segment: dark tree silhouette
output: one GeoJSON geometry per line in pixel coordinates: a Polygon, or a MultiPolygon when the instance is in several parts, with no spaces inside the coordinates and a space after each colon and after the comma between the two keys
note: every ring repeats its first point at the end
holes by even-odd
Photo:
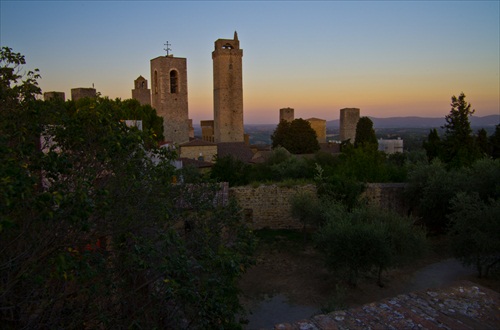
{"type": "Polygon", "coordinates": [[[317,138],[316,132],[312,128],[309,122],[299,117],[291,122],[281,121],[271,136],[272,144],[273,148],[280,146],[286,149],[293,154],[300,154],[313,153],[319,150],[320,148],[317,138]]]}
{"type": "Polygon", "coordinates": [[[356,132],[354,145],[356,148],[358,147],[374,149],[376,150],[378,148],[378,144],[377,140],[373,126],[373,123],[371,119],[367,117],[361,117],[358,121],[356,128],[356,132]]]}

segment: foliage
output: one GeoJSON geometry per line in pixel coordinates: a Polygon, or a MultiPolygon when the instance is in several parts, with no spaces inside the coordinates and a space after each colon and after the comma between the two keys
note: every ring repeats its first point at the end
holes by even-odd
{"type": "Polygon", "coordinates": [[[429,134],[427,140],[423,142],[423,148],[425,149],[427,156],[428,161],[431,162],[435,159],[436,159],[442,156],[442,143],[438,133],[436,129],[432,129],[429,134]]]}
{"type": "Polygon", "coordinates": [[[276,182],[288,180],[307,179],[312,178],[313,174],[307,161],[302,157],[290,154],[284,147],[278,147],[272,150],[267,160],[263,163],[253,165],[251,169],[250,176],[251,181],[257,181],[261,182],[270,181],[276,182]]]}
{"type": "Polygon", "coordinates": [[[327,220],[326,224],[316,233],[315,240],[318,248],[323,254],[328,268],[343,275],[351,285],[355,285],[360,275],[376,269],[378,273],[378,284],[382,286],[381,277],[383,270],[412,261],[425,250],[425,236],[423,232],[413,227],[413,220],[389,212],[367,208],[355,208],[350,212],[342,205],[335,203],[330,205],[325,213],[327,220]]]}
{"type": "Polygon", "coordinates": [[[500,189],[498,185],[500,181],[500,161],[485,158],[477,160],[470,168],[459,168],[447,170],[446,165],[438,160],[433,161],[431,164],[421,164],[414,167],[409,175],[408,185],[405,193],[408,200],[418,215],[422,217],[425,224],[431,229],[438,232],[445,231],[448,227],[448,215],[451,213],[450,202],[458,192],[477,193],[482,200],[486,201],[491,198],[495,199],[500,197],[500,189]]]}
{"type": "Polygon", "coordinates": [[[483,276],[487,277],[492,270],[500,266],[500,222],[500,199],[495,200],[491,199],[487,202],[481,199],[478,194],[473,194],[459,193],[451,200],[451,208],[452,212],[448,216],[451,221],[451,227],[450,231],[452,248],[454,252],[455,257],[461,261],[464,265],[475,267],[478,272],[479,277],[483,276]]]}
{"type": "Polygon", "coordinates": [[[354,145],[357,148],[371,149],[378,150],[378,144],[377,140],[373,126],[373,123],[370,118],[366,117],[361,117],[358,121],[356,127],[356,131],[354,145]]]}
{"type": "Polygon", "coordinates": [[[252,234],[242,222],[240,211],[234,201],[225,206],[217,203],[219,187],[215,185],[171,185],[172,177],[177,174],[171,163],[175,153],[154,147],[154,133],[128,128],[120,122],[123,103],[101,98],[62,103],[36,101],[36,76],[20,81],[21,77],[9,69],[25,63],[22,56],[2,48],[2,89],[0,131],[0,242],[0,321],[5,328],[228,328],[240,326],[234,316],[241,312],[236,281],[251,263],[250,255],[254,247],[252,234]]]}
{"type": "Polygon", "coordinates": [[[230,155],[222,157],[216,157],[214,165],[212,167],[210,175],[211,178],[219,182],[228,182],[230,186],[245,185],[249,183],[249,176],[250,166],[242,161],[230,155]]]}
{"type": "Polygon", "coordinates": [[[493,135],[490,136],[489,141],[491,153],[491,157],[495,159],[496,159],[500,158],[500,124],[495,125],[495,131],[493,135]]]}
{"type": "Polygon", "coordinates": [[[300,192],[291,197],[290,201],[291,213],[293,217],[297,219],[302,223],[304,235],[306,234],[306,226],[309,225],[311,226],[319,224],[321,221],[321,205],[315,193],[309,192],[300,192]]]}
{"type": "Polygon", "coordinates": [[[272,144],[272,148],[282,147],[294,154],[302,154],[313,153],[320,149],[316,133],[308,121],[298,118],[290,122],[283,120],[279,123],[271,136],[272,144]]]}
{"type": "Polygon", "coordinates": [[[452,96],[451,109],[449,114],[445,116],[446,124],[444,125],[445,133],[443,141],[443,160],[451,167],[469,166],[480,156],[474,143],[469,118],[475,111],[467,101],[466,103],[464,93],[461,93],[458,98],[456,96],[452,96]]]}
{"type": "Polygon", "coordinates": [[[317,174],[315,178],[318,196],[322,199],[327,200],[331,200],[343,204],[348,210],[352,210],[360,202],[360,196],[365,188],[364,184],[355,180],[337,175],[325,176],[322,168],[318,163],[316,168],[317,174]]]}

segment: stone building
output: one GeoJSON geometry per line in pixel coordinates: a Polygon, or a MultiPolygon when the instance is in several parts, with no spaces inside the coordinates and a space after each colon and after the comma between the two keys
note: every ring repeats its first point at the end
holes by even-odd
{"type": "Polygon", "coordinates": [[[393,154],[398,152],[402,153],[403,151],[403,141],[401,138],[393,139],[384,139],[380,138],[378,141],[378,150],[381,151],[385,152],[387,154],[393,154]]]}
{"type": "Polygon", "coordinates": [[[322,119],[314,118],[305,119],[310,123],[312,129],[316,132],[317,138],[318,143],[326,143],[326,120],[322,119]]]}
{"type": "Polygon", "coordinates": [[[151,91],[148,87],[148,82],[144,77],[140,76],[134,81],[134,88],[132,91],[132,99],[134,99],[138,100],[141,105],[151,105],[151,91]]]}
{"type": "Polygon", "coordinates": [[[157,57],[151,60],[151,74],[152,80],[151,103],[152,107],[156,109],[158,115],[164,118],[164,135],[166,140],[178,144],[189,142],[188,102],[187,77],[187,63],[186,58],[179,58],[171,55],[157,57]]]}
{"type": "Polygon", "coordinates": [[[349,142],[354,143],[355,139],[357,123],[360,117],[360,108],[345,108],[340,110],[340,141],[352,140],[349,142]]]}
{"type": "Polygon", "coordinates": [[[295,109],[287,107],[289,108],[282,108],[280,109],[280,113],[279,122],[283,121],[284,120],[290,122],[294,120],[294,110],[295,109]]]}
{"type": "Polygon", "coordinates": [[[215,142],[214,137],[214,120],[201,120],[200,123],[202,135],[202,140],[204,141],[211,142],[215,142]]]}
{"type": "Polygon", "coordinates": [[[43,97],[44,95],[44,101],[47,101],[53,99],[61,99],[59,100],[65,101],[65,93],[63,92],[52,91],[50,92],[44,92],[43,97]]]}
{"type": "Polygon", "coordinates": [[[201,140],[196,139],[189,142],[184,143],[179,146],[180,150],[180,154],[179,157],[182,158],[191,159],[208,162],[214,162],[215,157],[217,154],[217,144],[201,140]]]}
{"type": "Polygon", "coordinates": [[[212,53],[213,64],[214,98],[214,137],[215,143],[226,142],[244,142],[243,109],[242,67],[243,50],[240,47],[236,31],[233,39],[219,39],[215,41],[215,49],[212,53]]]}
{"type": "Polygon", "coordinates": [[[95,98],[97,94],[95,88],[74,88],[72,89],[71,90],[71,97],[73,101],[76,101],[83,98],[87,97],[91,98],[95,98]]]}

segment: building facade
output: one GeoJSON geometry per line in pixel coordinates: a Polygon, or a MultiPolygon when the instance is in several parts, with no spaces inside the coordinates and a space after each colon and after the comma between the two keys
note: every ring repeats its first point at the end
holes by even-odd
{"type": "Polygon", "coordinates": [[[226,142],[244,142],[243,109],[242,65],[243,50],[240,47],[236,31],[233,39],[219,39],[215,41],[215,49],[212,53],[213,65],[214,110],[214,135],[215,143],[226,142]]]}
{"type": "Polygon", "coordinates": [[[172,55],[156,57],[151,60],[151,77],[152,81],[151,100],[152,107],[156,109],[158,115],[163,117],[164,135],[166,141],[181,144],[189,141],[188,101],[187,76],[187,63],[186,58],[177,58],[172,55]]]}

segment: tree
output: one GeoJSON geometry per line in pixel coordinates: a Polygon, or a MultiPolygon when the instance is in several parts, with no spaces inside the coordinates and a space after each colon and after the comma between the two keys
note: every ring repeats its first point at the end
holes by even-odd
{"type": "Polygon", "coordinates": [[[495,159],[500,158],[500,124],[497,124],[495,128],[495,133],[489,137],[489,142],[491,150],[491,156],[495,159]]]}
{"type": "Polygon", "coordinates": [[[230,155],[222,157],[216,157],[215,164],[211,167],[210,177],[215,180],[219,182],[228,182],[230,186],[247,185],[249,181],[250,166],[242,161],[230,155]]]}
{"type": "Polygon", "coordinates": [[[326,263],[328,268],[343,275],[351,285],[356,285],[357,280],[362,273],[374,270],[378,271],[378,285],[383,286],[381,276],[383,271],[389,268],[404,264],[413,260],[425,251],[426,246],[424,233],[412,226],[413,221],[390,212],[362,207],[354,209],[350,212],[340,204],[330,203],[324,212],[327,219],[327,223],[316,232],[315,241],[320,251],[324,254],[326,263]]]}
{"type": "Polygon", "coordinates": [[[358,121],[356,126],[356,130],[354,146],[357,148],[359,147],[367,149],[373,149],[378,150],[378,144],[374,129],[373,127],[373,123],[370,118],[366,117],[361,117],[358,121]]]}
{"type": "Polygon", "coordinates": [[[475,111],[468,102],[466,102],[464,93],[462,92],[458,98],[453,95],[451,99],[451,109],[449,114],[445,116],[446,124],[442,127],[445,129],[445,133],[443,141],[443,160],[452,167],[470,166],[475,159],[479,158],[479,154],[475,146],[469,119],[475,111]]]}
{"type": "Polygon", "coordinates": [[[434,128],[435,129],[431,129],[429,134],[427,140],[423,142],[423,148],[425,149],[427,156],[428,161],[431,162],[435,159],[441,157],[442,153],[442,143],[438,133],[436,129],[434,128]]]}
{"type": "Polygon", "coordinates": [[[481,200],[477,194],[472,194],[460,193],[451,201],[451,205],[452,212],[449,216],[451,221],[450,240],[455,257],[461,261],[464,265],[475,267],[479,277],[487,277],[492,269],[500,265],[500,242],[497,237],[500,237],[500,200],[494,200],[492,199],[487,202],[481,200]]]}
{"type": "Polygon", "coordinates": [[[293,154],[298,154],[313,153],[320,149],[316,133],[308,121],[298,118],[290,122],[282,120],[277,127],[271,136],[272,143],[272,147],[276,148],[280,146],[286,149],[293,154]]]}
{"type": "Polygon", "coordinates": [[[487,156],[491,154],[491,149],[487,135],[486,129],[482,128],[480,130],[479,129],[475,138],[475,144],[478,150],[483,156],[487,156]]]}

